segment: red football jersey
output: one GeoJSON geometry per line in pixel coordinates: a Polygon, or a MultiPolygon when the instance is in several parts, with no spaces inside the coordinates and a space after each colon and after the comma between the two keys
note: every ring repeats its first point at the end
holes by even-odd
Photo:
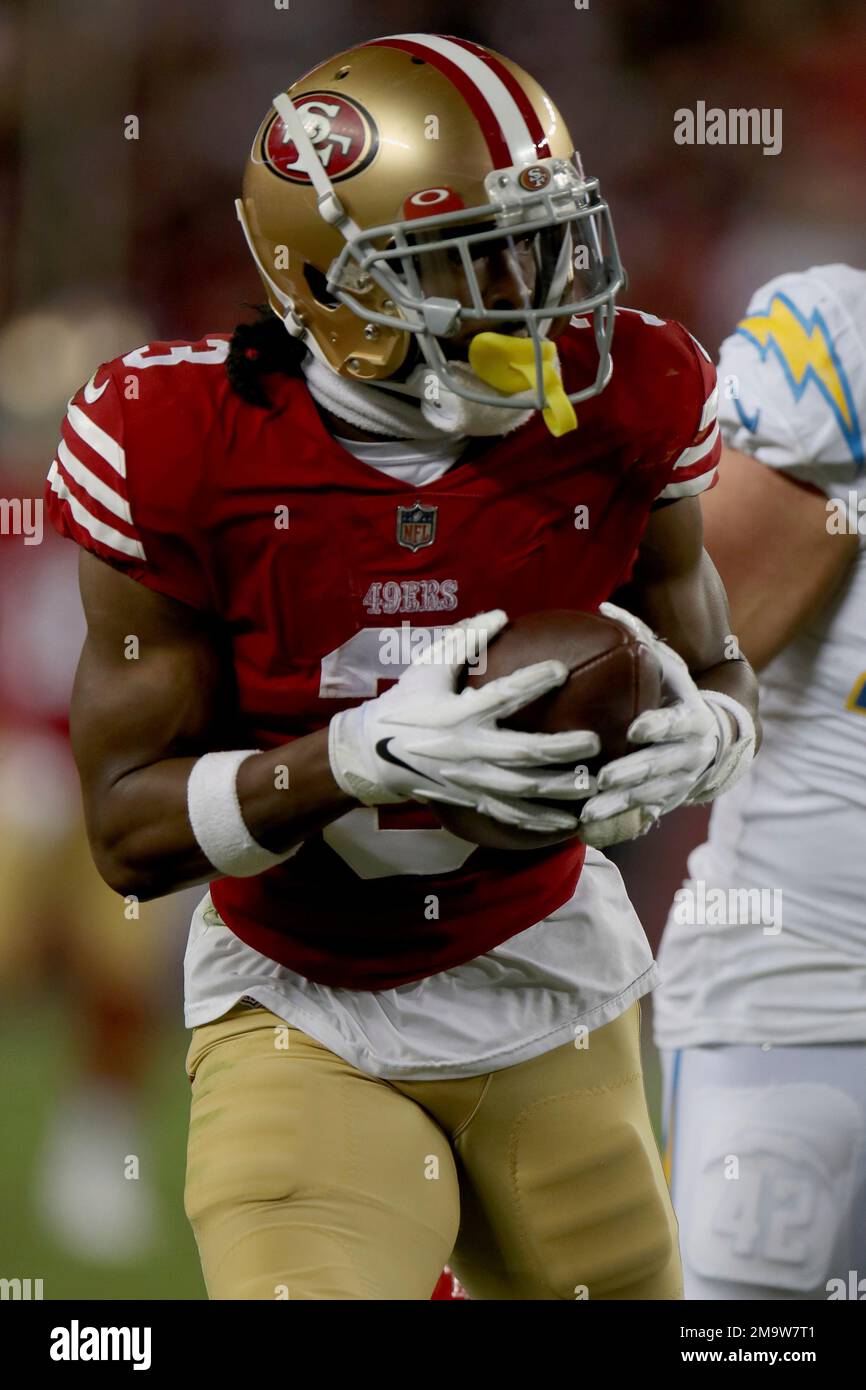
{"type": "MultiPolygon", "coordinates": [[[[224,626],[232,651],[239,700],[234,746],[269,748],[324,727],[335,712],[374,695],[404,669],[415,628],[431,629],[497,606],[515,616],[546,608],[594,609],[628,578],[654,500],[698,492],[714,482],[719,450],[713,364],[682,326],[629,310],[617,312],[614,375],[602,395],[579,406],[579,429],[554,440],[537,414],[506,438],[495,439],[422,488],[407,486],[349,455],[328,433],[302,379],[271,376],[272,409],[250,406],[231,391],[224,368],[228,339],[150,345],[102,367],[72,401],[46,491],[49,514],[57,529],[151,588],[214,615],[224,626]]],[[[317,982],[356,989],[387,989],[469,961],[544,918],[572,896],[585,854],[579,841],[531,853],[481,849],[444,831],[425,807],[357,808],[306,841],[299,854],[258,877],[214,880],[212,899],[229,928],[258,951],[317,982]]],[[[595,350],[591,332],[578,319],[558,341],[565,385],[585,376],[595,350]]]]}

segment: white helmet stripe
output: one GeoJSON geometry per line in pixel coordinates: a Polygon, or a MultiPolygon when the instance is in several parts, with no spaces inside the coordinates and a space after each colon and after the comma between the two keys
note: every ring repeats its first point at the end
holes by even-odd
{"type": "Polygon", "coordinates": [[[390,37],[411,42],[420,48],[430,50],[456,65],[477,89],[491,109],[499,124],[514,164],[534,164],[539,158],[535,143],[520,109],[503,81],[481,58],[449,39],[430,34],[404,34],[390,37]]]}

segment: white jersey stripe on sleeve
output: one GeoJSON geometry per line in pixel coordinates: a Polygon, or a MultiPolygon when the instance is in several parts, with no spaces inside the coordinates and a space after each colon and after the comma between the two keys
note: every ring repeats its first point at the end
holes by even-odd
{"type": "Polygon", "coordinates": [[[96,475],[80,460],[71,451],[62,439],[58,447],[58,458],[66,474],[97,502],[129,524],[133,525],[131,511],[128,501],[96,475]]]}
{"type": "Polygon", "coordinates": [[[121,477],[126,478],[126,462],[124,449],[101,428],[97,425],[77,406],[70,404],[67,413],[67,417],[72,428],[84,442],[109,464],[121,477]]]}
{"type": "Polygon", "coordinates": [[[690,468],[702,458],[711,453],[720,437],[720,428],[717,422],[711,434],[703,441],[684,450],[674,463],[674,468],[690,468]]]}
{"type": "Polygon", "coordinates": [[[707,362],[712,363],[712,359],[710,355],[698,339],[697,339],[689,332],[689,336],[707,362]]]}
{"type": "Polygon", "coordinates": [[[48,477],[48,481],[53,492],[66,503],[74,521],[97,541],[109,548],[128,556],[142,560],[146,559],[145,551],[140,542],[127,536],[93,516],[86,508],[70,491],[60,475],[56,459],[52,464],[48,477]]]}
{"type": "Polygon", "coordinates": [[[699,432],[707,428],[716,418],[718,410],[718,387],[716,386],[711,394],[705,402],[699,426],[699,432]]]}
{"type": "Polygon", "coordinates": [[[693,478],[668,484],[658,496],[658,500],[684,497],[697,495],[713,486],[718,476],[718,468],[714,467],[713,469],[702,473],[693,478]]]}

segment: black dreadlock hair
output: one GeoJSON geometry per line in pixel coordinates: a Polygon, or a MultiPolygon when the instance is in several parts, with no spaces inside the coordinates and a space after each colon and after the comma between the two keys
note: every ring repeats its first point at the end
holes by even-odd
{"type": "Polygon", "coordinates": [[[300,339],[292,338],[275,312],[267,305],[254,306],[259,317],[254,322],[237,324],[232,335],[226,365],[227,376],[232,389],[248,403],[267,409],[272,405],[262,379],[273,372],[295,377],[301,375],[300,365],[306,351],[300,339]]]}

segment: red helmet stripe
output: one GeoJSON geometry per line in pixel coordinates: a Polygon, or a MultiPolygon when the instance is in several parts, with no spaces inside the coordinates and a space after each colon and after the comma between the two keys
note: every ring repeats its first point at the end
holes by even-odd
{"type": "Polygon", "coordinates": [[[422,59],[442,73],[460,93],[472,111],[484,136],[494,168],[509,167],[513,161],[508,142],[495,111],[478,87],[456,63],[432,47],[400,36],[395,36],[371,41],[363,46],[382,46],[396,48],[422,59]]]}
{"type": "Polygon", "coordinates": [[[449,35],[450,41],[471,52],[484,62],[499,78],[511,94],[525,121],[539,157],[544,158],[551,155],[548,139],[541,122],[525,91],[516,78],[496,54],[476,43],[449,35]]]}

